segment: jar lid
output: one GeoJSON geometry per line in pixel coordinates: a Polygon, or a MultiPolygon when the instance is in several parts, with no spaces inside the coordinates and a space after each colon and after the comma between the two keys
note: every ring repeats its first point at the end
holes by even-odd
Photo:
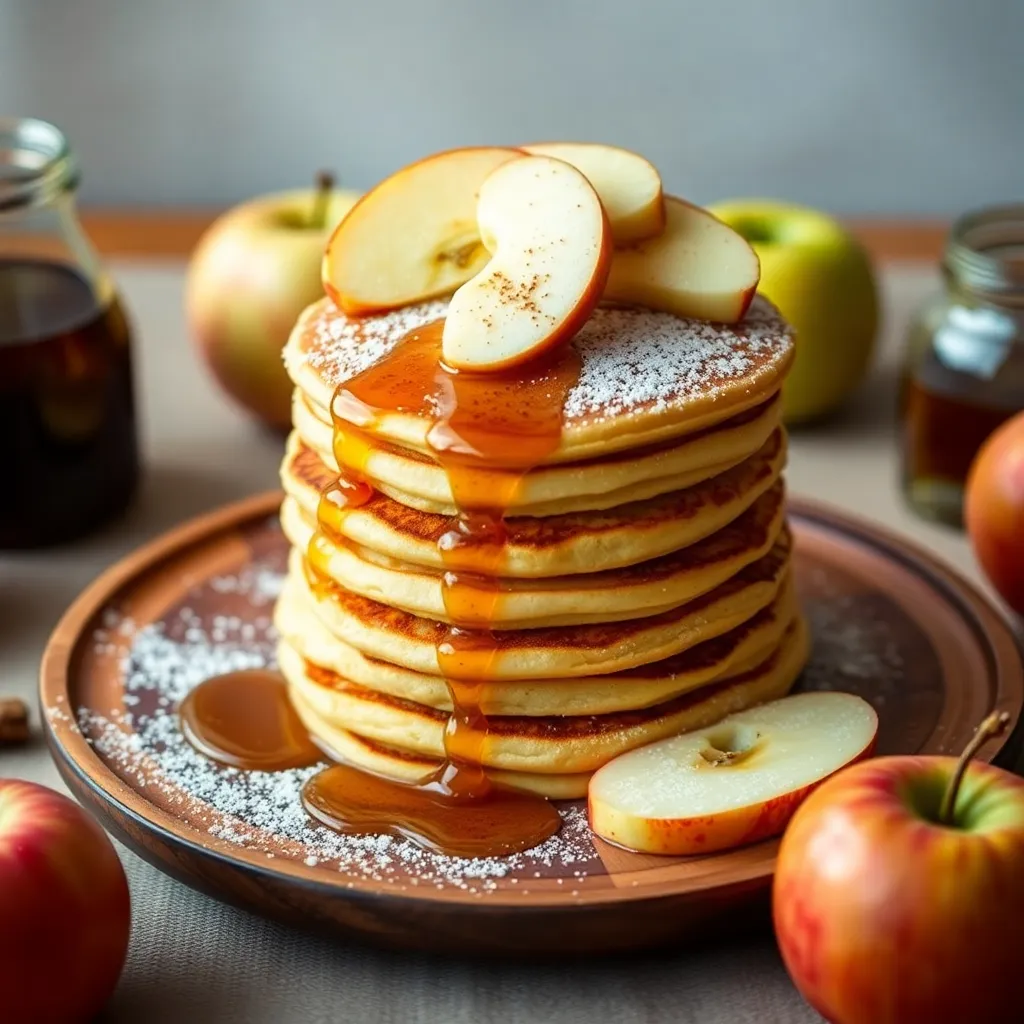
{"type": "Polygon", "coordinates": [[[954,223],[947,244],[944,261],[945,267],[960,283],[974,292],[997,295],[1004,301],[1012,296],[1024,302],[1024,204],[1011,204],[984,208],[967,214],[954,223]]]}
{"type": "Polygon", "coordinates": [[[78,170],[76,162],[63,133],[53,125],[41,120],[32,118],[0,117],[0,211],[26,206],[43,205],[76,186],[78,182],[78,170]]]}

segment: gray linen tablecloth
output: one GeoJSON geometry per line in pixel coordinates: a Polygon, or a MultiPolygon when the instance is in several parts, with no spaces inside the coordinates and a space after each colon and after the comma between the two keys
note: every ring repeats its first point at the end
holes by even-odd
{"type": "MultiPolygon", "coordinates": [[[[122,849],[134,901],[134,929],[128,963],[118,992],[102,1021],[237,1024],[441,1022],[596,1024],[601,1021],[790,1024],[821,1020],[802,1001],[786,976],[769,932],[737,935],[728,943],[639,956],[540,966],[447,960],[378,951],[353,942],[328,941],[283,928],[191,892],[122,849]]],[[[53,553],[0,556],[0,694],[18,694],[35,704],[37,666],[46,638],[62,610],[93,576],[139,543],[194,513],[275,485],[281,442],[260,432],[220,397],[199,365],[187,337],[182,314],[182,265],[135,262],[114,266],[127,305],[135,320],[146,477],[138,502],[128,519],[88,542],[53,553]]],[[[927,267],[890,267],[885,276],[886,320],[882,357],[873,379],[840,422],[793,438],[790,489],[877,519],[916,538],[976,578],[965,540],[957,533],[919,523],[903,508],[897,491],[891,408],[899,343],[909,311],[938,280],[927,267]]],[[[27,748],[0,751],[0,774],[61,785],[39,737],[27,748]]]]}

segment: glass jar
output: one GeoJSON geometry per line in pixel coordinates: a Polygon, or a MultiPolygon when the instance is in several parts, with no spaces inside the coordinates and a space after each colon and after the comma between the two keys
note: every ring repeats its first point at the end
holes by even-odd
{"type": "Polygon", "coordinates": [[[951,230],[942,262],[946,290],[923,307],[911,323],[901,394],[902,456],[903,484],[908,502],[921,516],[958,526],[962,525],[964,485],[972,460],[983,442],[1000,424],[1024,408],[1024,205],[993,207],[965,215],[951,230]]]}
{"type": "Polygon", "coordinates": [[[63,135],[53,126],[35,119],[0,118],[0,468],[4,482],[0,489],[0,548],[13,549],[65,542],[86,533],[125,509],[137,482],[138,464],[129,327],[110,278],[100,265],[79,224],[74,199],[79,169],[63,135]]]}

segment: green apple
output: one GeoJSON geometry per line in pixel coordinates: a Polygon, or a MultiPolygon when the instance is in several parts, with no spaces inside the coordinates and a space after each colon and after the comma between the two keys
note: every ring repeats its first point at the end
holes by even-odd
{"type": "Polygon", "coordinates": [[[870,364],[878,323],[877,289],[869,257],[861,245],[841,224],[825,214],[806,207],[761,199],[723,201],[708,208],[740,234],[753,246],[762,264],[758,291],[778,306],[797,331],[797,357],[784,389],[784,416],[789,423],[813,420],[832,412],[862,380],[870,364]]]}
{"type": "Polygon", "coordinates": [[[289,428],[291,384],[282,365],[281,351],[301,310],[323,296],[321,262],[327,241],[337,224],[360,196],[356,192],[335,189],[326,175],[318,188],[277,193],[253,199],[228,211],[213,223],[200,241],[190,261],[186,285],[186,308],[190,329],[207,364],[225,391],[267,425],[282,430],[289,428]]]}

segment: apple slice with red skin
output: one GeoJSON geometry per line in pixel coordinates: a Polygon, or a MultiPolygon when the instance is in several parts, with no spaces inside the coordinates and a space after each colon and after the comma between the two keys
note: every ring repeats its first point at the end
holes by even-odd
{"type": "Polygon", "coordinates": [[[602,295],[611,261],[611,232],[608,219],[595,189],[580,171],[564,161],[544,156],[523,156],[500,165],[482,184],[477,212],[480,235],[491,254],[490,262],[452,296],[442,333],[443,362],[456,370],[489,372],[507,369],[527,362],[567,340],[581,328],[602,295]]]}
{"type": "Polygon", "coordinates": [[[452,293],[481,270],[491,256],[481,243],[477,223],[477,196],[486,177],[501,164],[522,155],[521,150],[505,147],[471,147],[441,152],[405,167],[377,185],[352,207],[330,238],[321,264],[324,290],[341,310],[354,316],[383,311],[452,293]]]}
{"type": "Polygon", "coordinates": [[[960,760],[938,756],[896,756],[879,758],[851,767],[824,783],[797,811],[781,843],[773,887],[773,916],[780,950],[793,981],[810,1004],[834,1024],[925,1024],[1021,1020],[1021,972],[1024,959],[1024,780],[990,764],[969,760],[982,744],[1006,728],[1008,714],[989,716],[960,760]]]}
{"type": "Polygon", "coordinates": [[[879,723],[873,708],[859,697],[843,693],[815,692],[794,695],[731,715],[714,726],[650,744],[617,757],[596,772],[589,783],[588,806],[591,828],[597,835],[620,846],[641,852],[677,855],[703,854],[756,842],[781,833],[802,800],[827,777],[852,762],[871,755],[879,723]]]}
{"type": "Polygon", "coordinates": [[[618,247],[632,244],[659,234],[665,227],[665,206],[660,175],[653,165],[637,153],[618,147],[595,143],[550,142],[526,145],[522,147],[528,153],[553,157],[572,164],[586,176],[598,194],[609,218],[614,245],[618,247]]]}
{"type": "Polygon", "coordinates": [[[750,244],[739,234],[707,211],[673,196],[665,196],[666,221],[664,230],[654,237],[615,252],[604,298],[614,302],[670,312],[682,317],[730,323],[741,320],[756,292],[760,276],[759,259],[750,244]]]}

